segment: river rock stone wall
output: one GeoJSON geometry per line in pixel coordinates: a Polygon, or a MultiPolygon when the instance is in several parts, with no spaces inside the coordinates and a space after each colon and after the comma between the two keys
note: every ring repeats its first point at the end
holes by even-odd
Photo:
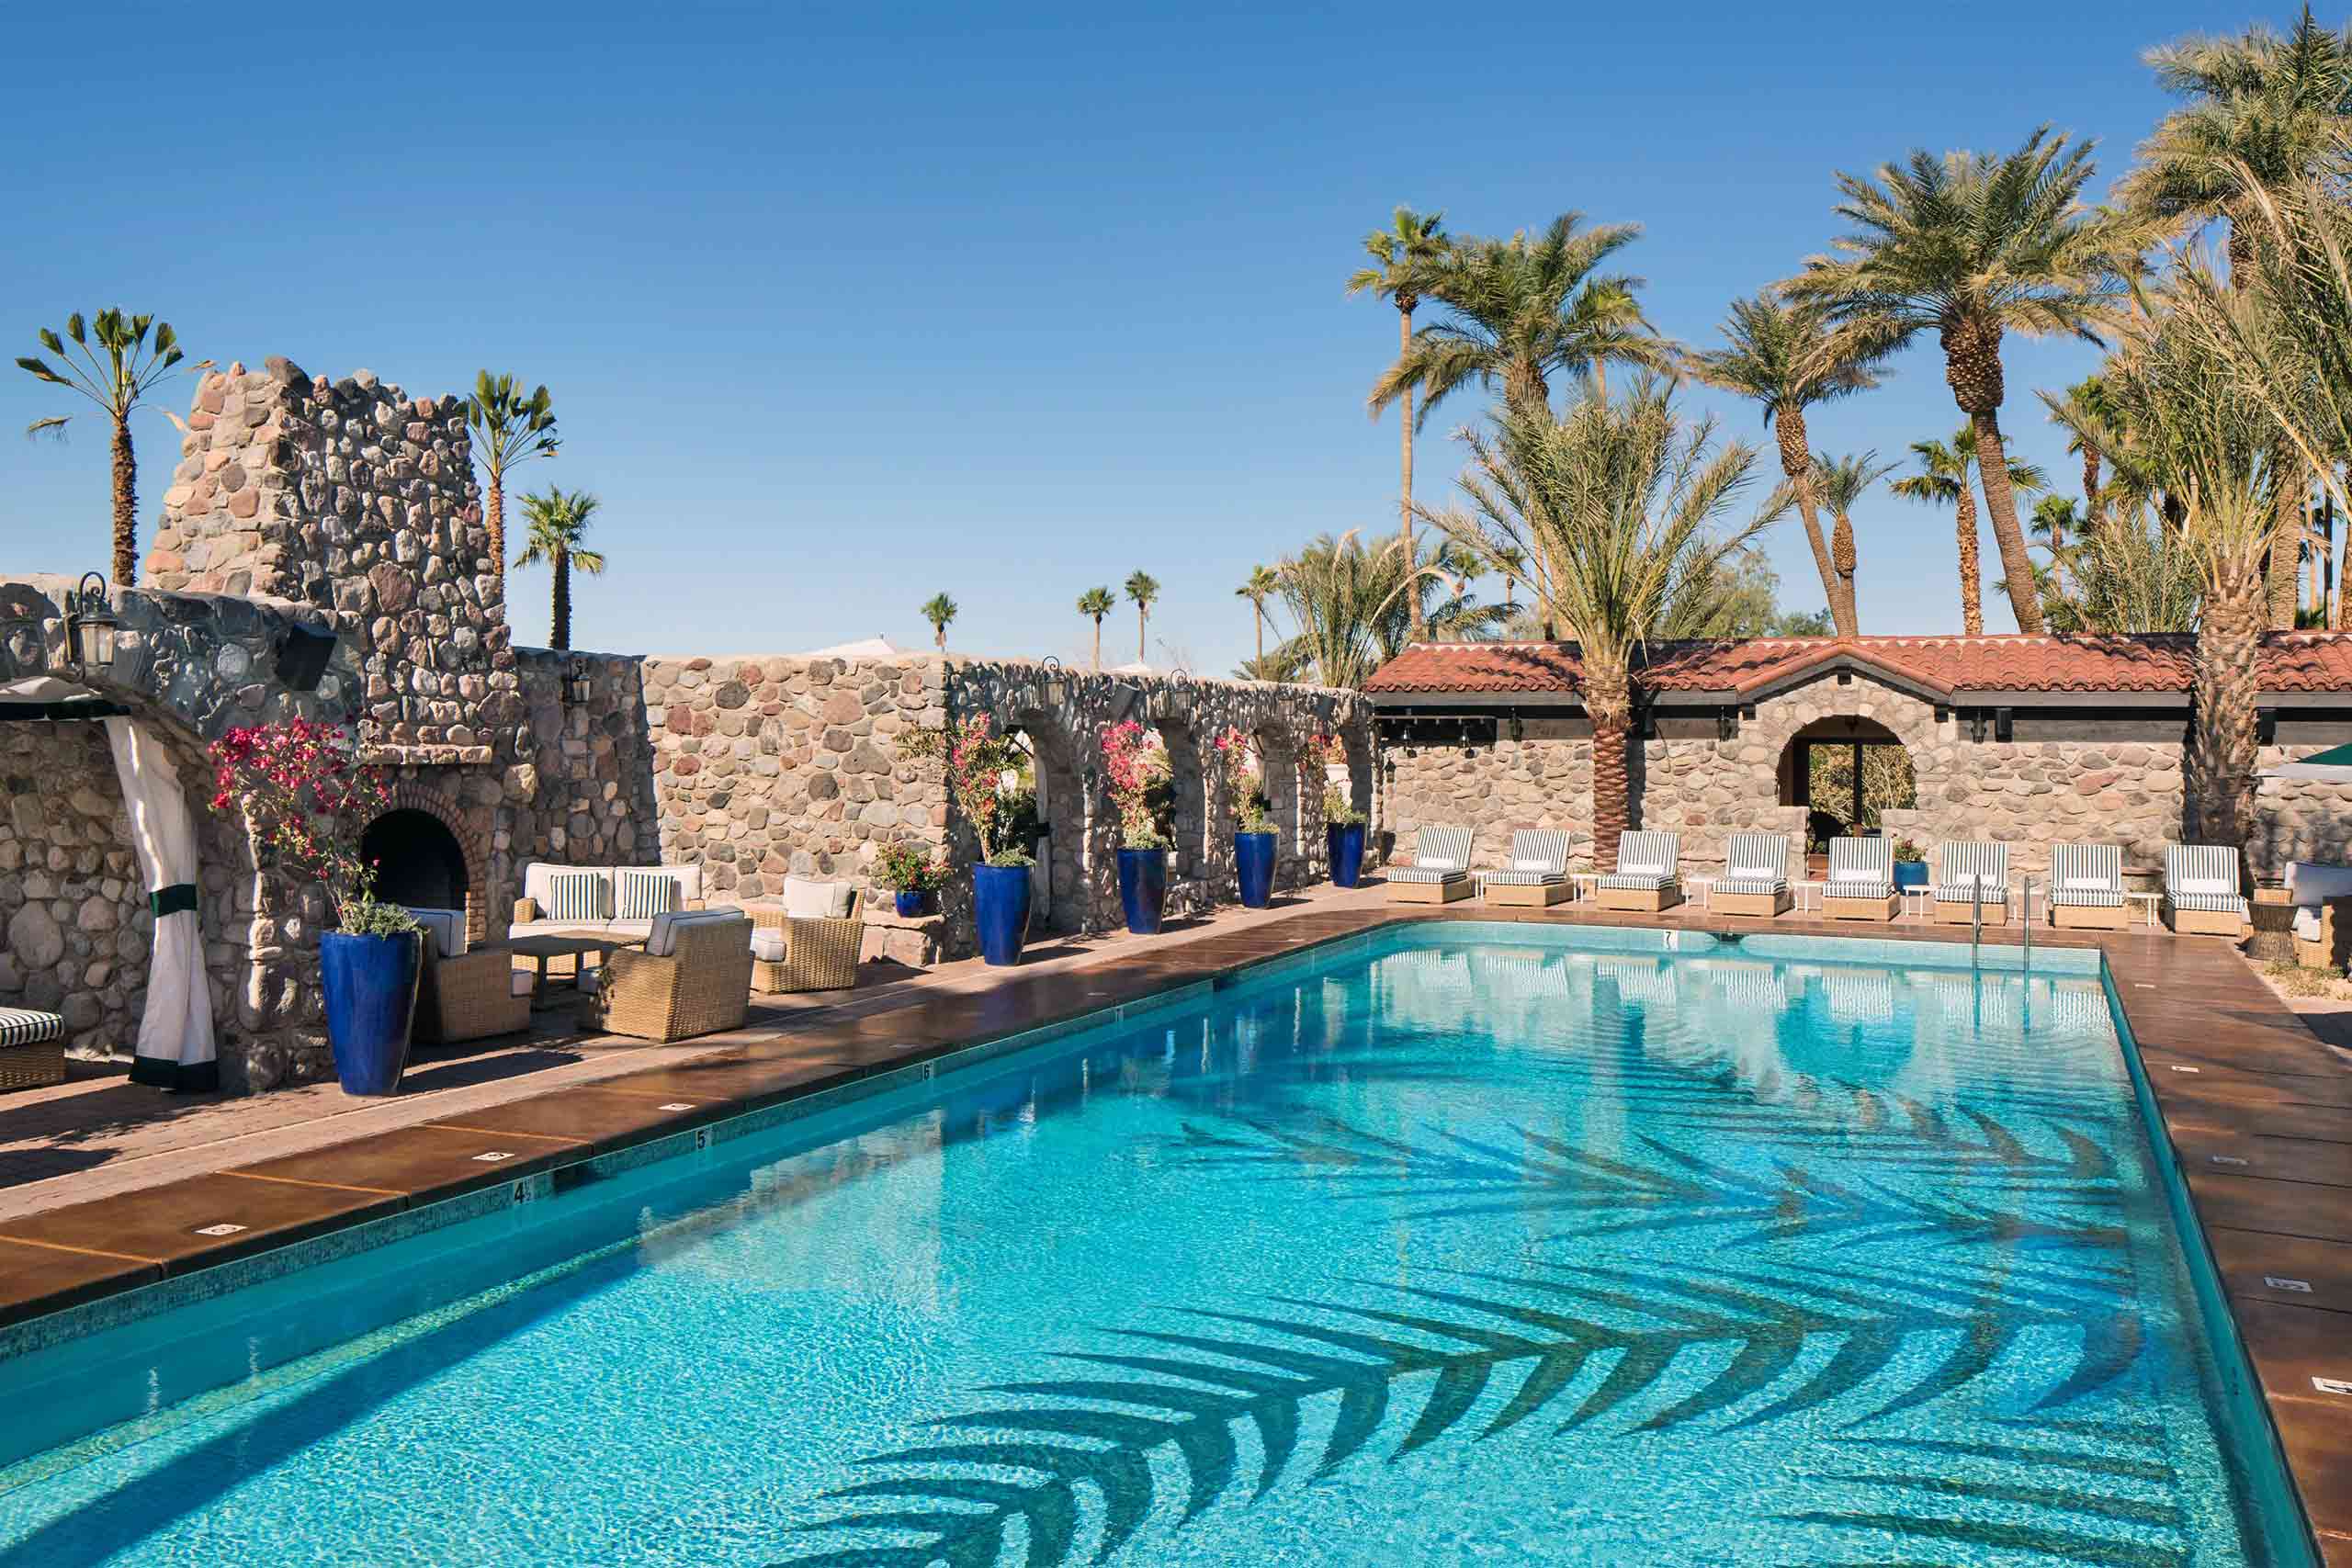
{"type": "Polygon", "coordinates": [[[0,960],[0,1004],[62,1013],[70,1052],[105,1056],[134,1039],[147,974],[152,926],[104,728],[94,723],[0,724],[0,791],[5,791],[5,815],[0,815],[0,925],[7,938],[0,960]]]}

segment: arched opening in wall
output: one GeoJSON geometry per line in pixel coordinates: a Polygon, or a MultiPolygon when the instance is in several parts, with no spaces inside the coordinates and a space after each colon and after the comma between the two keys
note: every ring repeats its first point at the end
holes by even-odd
{"type": "Polygon", "coordinates": [[[451,829],[432,814],[414,808],[397,808],[379,816],[363,829],[360,846],[361,858],[377,868],[376,896],[382,901],[418,908],[468,909],[469,879],[462,848],[451,829]]]}
{"type": "Polygon", "coordinates": [[[1261,776],[1261,788],[1276,838],[1277,877],[1288,863],[1295,878],[1297,869],[1295,864],[1302,853],[1298,759],[1297,748],[1284,732],[1270,727],[1259,729],[1252,738],[1261,776]]]}
{"type": "Polygon", "coordinates": [[[1004,784],[1006,813],[1003,842],[1035,854],[1038,864],[1033,874],[1033,930],[1072,933],[1083,928],[1086,906],[1084,797],[1069,740],[1059,725],[1034,709],[1015,716],[1006,732],[1026,761],[1004,784]]]}
{"type": "Polygon", "coordinates": [[[1883,811],[1917,807],[1916,775],[1907,750],[1895,734],[1875,721],[1853,714],[1823,717],[1801,728],[1787,743],[1779,762],[1779,804],[1807,809],[1806,852],[1825,853],[1829,838],[1878,832],[1883,811]]]}
{"type": "Polygon", "coordinates": [[[1167,776],[1155,791],[1155,814],[1171,840],[1170,875],[1191,881],[1204,874],[1209,864],[1207,843],[1208,822],[1205,781],[1199,744],[1189,726],[1174,719],[1160,719],[1155,727],[1170,760],[1167,776]]]}

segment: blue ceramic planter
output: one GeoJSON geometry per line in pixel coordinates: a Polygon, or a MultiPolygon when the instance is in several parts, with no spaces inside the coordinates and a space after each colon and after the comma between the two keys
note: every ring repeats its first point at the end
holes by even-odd
{"type": "Polygon", "coordinates": [[[1898,888],[1911,888],[1925,887],[1929,885],[1928,867],[1925,861],[1897,861],[1893,863],[1893,885],[1898,888]]]}
{"type": "Polygon", "coordinates": [[[1235,837],[1235,858],[1240,899],[1245,908],[1264,908],[1270,902],[1275,863],[1276,834],[1269,832],[1238,832],[1235,837]]]}
{"type": "Polygon", "coordinates": [[[982,864],[974,867],[975,917],[981,954],[986,964],[1001,966],[1018,964],[1025,940],[1031,907],[1031,868],[1026,866],[992,866],[982,864]]]}
{"type": "Polygon", "coordinates": [[[356,1096],[383,1096],[396,1092],[405,1067],[416,987],[421,938],[414,931],[393,936],[353,935],[337,931],[321,933],[320,955],[329,1035],[338,1078],[345,1092],[356,1096]]]}
{"type": "Polygon", "coordinates": [[[1127,930],[1134,934],[1154,934],[1159,931],[1163,922],[1167,886],[1167,852],[1162,849],[1133,849],[1123,847],[1116,852],[1119,884],[1127,930]]]}
{"type": "Polygon", "coordinates": [[[923,913],[928,894],[921,890],[896,890],[894,899],[894,905],[897,914],[902,918],[917,918],[923,913]]]}
{"type": "Polygon", "coordinates": [[[1359,886],[1365,840],[1365,828],[1363,823],[1348,825],[1327,824],[1327,845],[1330,879],[1336,886],[1351,888],[1359,886]]]}

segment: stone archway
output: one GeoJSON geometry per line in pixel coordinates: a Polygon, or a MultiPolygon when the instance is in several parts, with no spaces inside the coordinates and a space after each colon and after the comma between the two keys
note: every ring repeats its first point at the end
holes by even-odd
{"type": "Polygon", "coordinates": [[[362,855],[379,863],[378,895],[388,902],[464,909],[469,946],[489,941],[491,922],[487,833],[437,790],[410,777],[393,784],[385,811],[362,829],[362,855]]]}
{"type": "Polygon", "coordinates": [[[1189,724],[1176,718],[1161,717],[1152,722],[1169,758],[1168,799],[1170,834],[1173,845],[1170,867],[1171,877],[1189,883],[1198,882],[1210,867],[1208,805],[1201,747],[1189,724]]]}
{"type": "Polygon", "coordinates": [[[1007,728],[1029,754],[1036,815],[1043,836],[1024,847],[1037,855],[1040,899],[1032,924],[1036,930],[1068,933],[1085,930],[1089,906],[1088,812],[1074,745],[1061,723],[1040,708],[1026,708],[1013,715],[1007,728]]]}
{"type": "Polygon", "coordinates": [[[1798,728],[1784,744],[1776,770],[1779,805],[1806,810],[1806,849],[1813,853],[1825,853],[1828,838],[1880,829],[1884,810],[1913,810],[1917,801],[1916,774],[1909,752],[1899,737],[1875,719],[1849,714],[1822,716],[1798,728]]]}
{"type": "Polygon", "coordinates": [[[1261,772],[1261,786],[1276,839],[1276,886],[1295,886],[1306,878],[1308,850],[1303,840],[1305,822],[1302,812],[1299,772],[1300,750],[1288,731],[1277,724],[1262,724],[1251,737],[1261,772]]]}

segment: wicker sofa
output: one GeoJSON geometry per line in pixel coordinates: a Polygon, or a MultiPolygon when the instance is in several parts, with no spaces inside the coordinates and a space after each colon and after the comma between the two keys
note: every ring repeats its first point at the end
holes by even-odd
{"type": "Polygon", "coordinates": [[[599,985],[582,1006],[582,1025],[612,1033],[666,1043],[739,1027],[747,1014],[752,957],[750,947],[751,921],[738,909],[668,913],[654,919],[643,948],[616,950],[601,969],[599,985]]]}
{"type": "Polygon", "coordinates": [[[515,993],[513,954],[501,946],[469,950],[464,910],[411,908],[425,933],[412,1037],[420,1044],[454,1043],[526,1031],[532,1022],[530,992],[515,993]]]}
{"type": "Polygon", "coordinates": [[[66,1076],[63,1019],[58,1014],[18,1008],[0,1008],[0,1091],[45,1087],[63,1082],[66,1076]]]}
{"type": "Polygon", "coordinates": [[[786,905],[755,905],[745,910],[752,918],[752,989],[764,994],[852,988],[856,985],[864,932],[862,890],[846,886],[846,914],[840,916],[794,914],[786,905]]]}
{"type": "Polygon", "coordinates": [[[2289,865],[2284,878],[2288,903],[2293,907],[2292,941],[2296,960],[2301,966],[2343,972],[2352,959],[2352,867],[2296,861],[2289,865]]]}
{"type": "Polygon", "coordinates": [[[700,865],[628,866],[580,866],[532,861],[523,867],[523,895],[513,907],[510,936],[585,932],[640,940],[650,934],[656,910],[631,911],[624,908],[628,891],[622,883],[638,878],[669,879],[676,884],[673,908],[693,911],[704,909],[703,874],[700,865]],[[599,898],[593,909],[559,915],[553,907],[558,876],[584,874],[593,878],[599,898]]]}

